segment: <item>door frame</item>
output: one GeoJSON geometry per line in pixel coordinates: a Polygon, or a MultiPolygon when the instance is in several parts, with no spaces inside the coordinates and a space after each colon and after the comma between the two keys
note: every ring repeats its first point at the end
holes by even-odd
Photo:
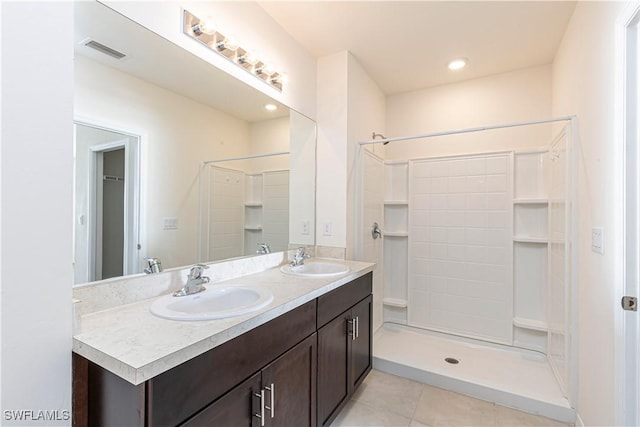
{"type": "MultiPolygon", "coordinates": [[[[640,296],[639,275],[640,186],[638,170],[640,166],[640,124],[638,118],[640,111],[640,62],[640,3],[634,3],[623,12],[616,23],[616,72],[617,76],[616,83],[617,106],[616,123],[617,140],[619,145],[620,161],[623,165],[622,212],[623,259],[621,276],[623,280],[616,284],[616,305],[624,295],[640,296]]],[[[615,320],[616,337],[615,348],[615,385],[616,425],[640,426],[640,364],[638,360],[640,356],[640,313],[625,311],[617,304],[615,320]]]]}
{"type": "Polygon", "coordinates": [[[120,148],[125,148],[125,195],[124,208],[125,212],[124,231],[123,276],[142,272],[143,260],[143,251],[146,247],[145,228],[142,220],[144,213],[145,188],[143,184],[145,151],[147,138],[146,133],[87,117],[75,115],[74,120],[74,125],[81,125],[120,134],[127,138],[118,141],[90,146],[88,173],[89,180],[88,187],[89,193],[87,219],[88,238],[87,247],[88,281],[95,281],[99,266],[96,261],[99,254],[98,241],[98,195],[96,191],[98,187],[97,178],[101,164],[99,157],[105,152],[120,148]]]}

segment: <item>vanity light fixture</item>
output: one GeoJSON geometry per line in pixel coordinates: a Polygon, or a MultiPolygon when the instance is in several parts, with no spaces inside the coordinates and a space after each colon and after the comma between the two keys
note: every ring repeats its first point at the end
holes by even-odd
{"type": "Polygon", "coordinates": [[[464,58],[458,58],[453,60],[448,63],[448,68],[453,71],[457,71],[462,69],[467,65],[468,61],[468,59],[464,58]]]}
{"type": "Polygon", "coordinates": [[[256,54],[249,50],[240,46],[230,35],[221,33],[217,27],[212,24],[210,20],[202,20],[186,10],[183,10],[183,32],[187,35],[205,45],[213,51],[219,54],[278,90],[282,91],[285,76],[282,72],[278,71],[269,63],[258,58],[256,54]]]}

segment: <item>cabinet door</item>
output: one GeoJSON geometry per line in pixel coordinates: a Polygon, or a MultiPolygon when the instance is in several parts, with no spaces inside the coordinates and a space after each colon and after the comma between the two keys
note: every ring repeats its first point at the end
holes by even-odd
{"type": "Polygon", "coordinates": [[[255,427],[260,426],[260,420],[254,415],[260,412],[259,399],[255,394],[260,394],[261,378],[260,373],[257,373],[230,391],[182,425],[191,427],[202,426],[239,427],[255,427]]]}
{"type": "Polygon", "coordinates": [[[349,342],[351,338],[348,325],[350,312],[344,312],[318,330],[318,425],[323,426],[328,424],[347,400],[349,392],[349,342]]]}
{"type": "Polygon", "coordinates": [[[372,367],[372,295],[365,299],[353,307],[352,312],[352,317],[355,321],[356,332],[356,339],[351,341],[351,358],[350,381],[350,392],[354,390],[364,379],[372,367]]]}
{"type": "Polygon", "coordinates": [[[317,365],[317,335],[315,333],[285,353],[262,370],[262,386],[265,391],[265,426],[291,426],[300,427],[316,425],[316,387],[317,365]]]}

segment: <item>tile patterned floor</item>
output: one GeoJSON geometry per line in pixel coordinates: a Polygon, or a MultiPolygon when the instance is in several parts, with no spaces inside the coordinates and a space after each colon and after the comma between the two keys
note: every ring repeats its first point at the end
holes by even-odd
{"type": "Polygon", "coordinates": [[[351,400],[345,407],[332,424],[333,427],[392,426],[418,427],[423,426],[433,427],[442,426],[489,426],[498,427],[569,426],[563,423],[539,416],[529,414],[491,403],[426,385],[407,379],[373,370],[368,376],[351,400]]]}

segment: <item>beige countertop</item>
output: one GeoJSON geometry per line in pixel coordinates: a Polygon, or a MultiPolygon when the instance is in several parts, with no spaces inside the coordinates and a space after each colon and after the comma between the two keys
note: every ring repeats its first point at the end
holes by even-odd
{"type": "Polygon", "coordinates": [[[155,316],[149,311],[151,304],[158,298],[148,299],[81,316],[81,330],[73,338],[73,351],[135,385],[139,384],[238,336],[357,278],[373,270],[375,264],[351,261],[333,261],[349,265],[350,272],[342,276],[327,278],[308,278],[284,274],[276,267],[265,271],[215,283],[206,286],[231,285],[242,285],[264,287],[272,292],[274,299],[267,307],[249,314],[217,320],[199,321],[179,321],[163,319],[155,316]]]}

